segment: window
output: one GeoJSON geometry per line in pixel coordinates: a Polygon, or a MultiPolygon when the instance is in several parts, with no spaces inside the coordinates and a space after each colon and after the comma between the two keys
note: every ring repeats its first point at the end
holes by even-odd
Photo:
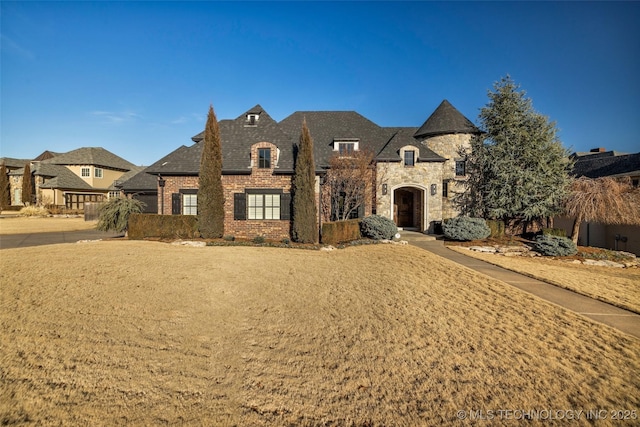
{"type": "Polygon", "coordinates": [[[271,166],[271,149],[267,148],[259,148],[258,151],[258,167],[261,168],[270,168],[271,166]]]}
{"type": "Polygon", "coordinates": [[[341,156],[351,156],[355,150],[355,143],[350,143],[343,142],[338,144],[338,149],[340,157],[341,156]]]}
{"type": "Polygon", "coordinates": [[[197,215],[197,194],[182,194],[182,202],[183,210],[182,215],[197,215]]]}
{"type": "Polygon", "coordinates": [[[639,187],[640,183],[640,179],[632,179],[632,186],[636,188],[639,187]]]}
{"type": "Polygon", "coordinates": [[[458,176],[466,176],[466,163],[463,159],[463,161],[456,161],[455,164],[455,175],[458,176]]]}
{"type": "Polygon", "coordinates": [[[251,113],[247,114],[247,120],[245,126],[256,126],[259,118],[259,114],[254,113],[251,113]]]}
{"type": "Polygon", "coordinates": [[[405,167],[413,167],[415,164],[415,152],[411,150],[408,150],[404,152],[404,163],[405,167]]]}
{"type": "Polygon", "coordinates": [[[252,220],[259,220],[263,219],[270,220],[280,220],[280,194],[247,194],[247,219],[252,220]]]}
{"type": "Polygon", "coordinates": [[[443,181],[442,188],[442,197],[448,197],[448,181],[443,181]]]}
{"type": "Polygon", "coordinates": [[[90,168],[86,167],[87,168],[83,167],[82,169],[81,167],[81,176],[84,177],[90,177],[90,168]]]}
{"type": "Polygon", "coordinates": [[[94,177],[97,178],[102,178],[103,176],[103,170],[100,168],[95,168],[94,171],[94,177]]]}

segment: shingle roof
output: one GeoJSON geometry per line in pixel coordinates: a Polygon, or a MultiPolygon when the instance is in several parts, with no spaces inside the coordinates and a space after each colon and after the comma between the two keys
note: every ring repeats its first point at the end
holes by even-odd
{"type": "MultiPolygon", "coordinates": [[[[120,189],[123,184],[142,172],[147,167],[141,166],[135,166],[133,169],[127,172],[120,176],[118,180],[114,181],[109,187],[109,191],[115,191],[120,189]]],[[[153,181],[153,189],[157,188],[155,184],[156,177],[149,175],[153,181]]]]}
{"type": "Polygon", "coordinates": [[[317,167],[328,165],[329,160],[334,153],[334,140],[355,138],[359,140],[359,150],[370,150],[375,156],[389,139],[391,135],[389,131],[381,127],[354,111],[298,111],[279,122],[283,129],[293,140],[298,141],[302,128],[302,124],[305,119],[314,143],[314,159],[317,167]]]}
{"type": "Polygon", "coordinates": [[[620,155],[617,155],[613,152],[606,152],[577,157],[573,169],[573,173],[576,177],[585,176],[589,178],[595,178],[607,176],[621,176],[635,174],[640,174],[640,153],[620,155]]]}
{"type": "Polygon", "coordinates": [[[94,190],[89,184],[72,172],[67,167],[60,165],[41,163],[43,162],[34,164],[33,174],[36,175],[51,178],[44,181],[46,182],[40,185],[41,188],[51,188],[69,190],[94,190]]]}
{"type": "MultiPolygon", "coordinates": [[[[421,144],[415,137],[440,134],[466,132],[479,133],[478,129],[467,119],[445,100],[424,124],[422,131],[415,128],[381,127],[355,111],[299,111],[292,114],[277,124],[261,106],[257,105],[233,120],[220,120],[219,124],[223,154],[223,173],[234,174],[250,173],[250,146],[263,141],[274,143],[280,150],[280,163],[276,173],[291,173],[293,169],[293,148],[298,142],[305,119],[314,143],[314,160],[318,171],[329,165],[329,160],[334,154],[334,142],[341,140],[358,140],[359,150],[370,150],[380,161],[400,161],[399,148],[412,144],[420,149],[419,161],[444,161],[445,159],[421,144]],[[259,120],[252,126],[247,120],[247,114],[260,114],[259,120]]],[[[182,146],[153,164],[147,169],[147,173],[169,175],[198,175],[204,131],[191,138],[196,143],[190,147],[182,146]]]]}
{"type": "Polygon", "coordinates": [[[135,165],[101,147],[84,147],[41,161],[44,163],[63,165],[92,165],[112,169],[127,171],[133,169],[135,165]]]}
{"type": "MultiPolygon", "coordinates": [[[[259,104],[252,108],[235,119],[218,121],[223,155],[223,173],[250,173],[250,150],[252,145],[259,142],[270,142],[277,146],[280,151],[278,166],[275,173],[289,173],[293,171],[293,143],[290,137],[283,132],[278,123],[274,121],[259,104]],[[246,119],[248,113],[261,115],[255,125],[250,125],[246,119]]],[[[197,175],[199,170],[204,135],[203,131],[191,139],[197,143],[189,147],[183,146],[151,165],[147,171],[154,174],[174,175],[178,174],[197,175]]]]}
{"type": "Polygon", "coordinates": [[[126,192],[145,191],[157,191],[157,176],[147,173],[147,168],[142,169],[144,170],[138,171],[132,176],[127,178],[126,176],[121,177],[119,186],[126,192]]]}
{"type": "Polygon", "coordinates": [[[443,101],[425,122],[415,133],[414,137],[421,137],[432,136],[455,133],[480,133],[479,129],[446,100],[443,101]]]}
{"type": "Polygon", "coordinates": [[[19,159],[6,157],[2,157],[1,159],[0,157],[0,163],[4,163],[7,168],[13,168],[11,169],[20,168],[24,168],[25,165],[31,161],[27,159],[19,159]]]}
{"type": "Polygon", "coordinates": [[[397,128],[385,128],[392,132],[392,136],[380,151],[377,157],[378,160],[383,161],[401,161],[400,152],[400,148],[407,146],[413,146],[419,149],[419,154],[418,161],[425,162],[444,162],[446,159],[440,156],[424,145],[419,143],[413,136],[417,128],[413,127],[401,127],[397,128]]]}

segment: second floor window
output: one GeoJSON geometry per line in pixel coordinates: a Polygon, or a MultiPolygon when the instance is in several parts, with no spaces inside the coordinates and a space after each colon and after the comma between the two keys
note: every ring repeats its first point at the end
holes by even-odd
{"type": "Polygon", "coordinates": [[[267,148],[262,148],[258,149],[258,167],[261,168],[270,168],[271,166],[271,149],[267,148]]]}
{"type": "Polygon", "coordinates": [[[97,178],[102,178],[103,176],[103,170],[100,168],[95,168],[94,171],[94,177],[97,178]]]}
{"type": "Polygon", "coordinates": [[[410,150],[404,152],[404,165],[407,167],[413,167],[415,164],[415,152],[410,150]]]}
{"type": "Polygon", "coordinates": [[[466,162],[464,161],[456,161],[455,164],[455,175],[458,176],[466,176],[466,162]]]}
{"type": "Polygon", "coordinates": [[[339,143],[338,149],[340,157],[341,156],[351,156],[355,150],[355,143],[346,143],[342,142],[344,143],[339,143]]]}
{"type": "Polygon", "coordinates": [[[84,177],[90,177],[90,168],[83,168],[85,167],[81,168],[81,176],[84,177]]]}

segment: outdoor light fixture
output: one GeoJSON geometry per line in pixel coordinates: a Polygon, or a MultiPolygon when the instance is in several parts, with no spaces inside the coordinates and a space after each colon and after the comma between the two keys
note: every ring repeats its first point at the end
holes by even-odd
{"type": "Polygon", "coordinates": [[[166,186],[165,185],[166,181],[160,176],[158,178],[158,186],[162,188],[166,186]]]}
{"type": "Polygon", "coordinates": [[[166,181],[159,175],[158,178],[158,185],[161,189],[160,194],[161,192],[161,201],[160,214],[163,215],[164,213],[164,189],[166,181]]]}
{"type": "Polygon", "coordinates": [[[436,195],[437,191],[437,185],[435,184],[431,184],[430,191],[432,196],[436,195]]]}
{"type": "Polygon", "coordinates": [[[382,187],[382,194],[385,195],[387,194],[387,184],[383,184],[382,187]]]}

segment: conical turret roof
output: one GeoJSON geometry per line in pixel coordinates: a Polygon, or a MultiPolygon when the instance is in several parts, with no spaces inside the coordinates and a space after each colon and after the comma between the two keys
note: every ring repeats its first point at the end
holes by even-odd
{"type": "Polygon", "coordinates": [[[418,130],[414,135],[415,138],[455,133],[480,133],[479,129],[468,119],[463,115],[445,99],[418,130]]]}

